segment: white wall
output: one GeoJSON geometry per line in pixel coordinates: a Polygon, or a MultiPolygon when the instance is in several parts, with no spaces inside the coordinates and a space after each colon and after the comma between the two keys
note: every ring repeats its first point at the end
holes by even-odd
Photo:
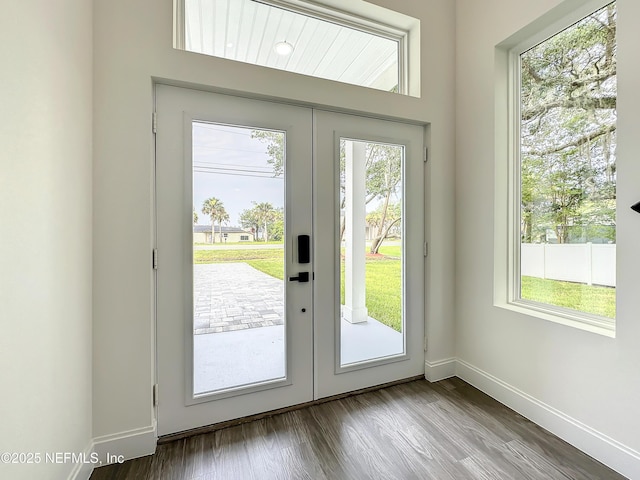
{"type": "Polygon", "coordinates": [[[0,58],[2,65],[0,84],[0,227],[0,445],[0,452],[37,452],[42,454],[42,463],[35,465],[0,465],[0,479],[60,479],[79,473],[80,467],[71,463],[53,464],[44,462],[44,452],[82,452],[91,447],[91,241],[92,9],[91,0],[32,0],[5,5],[0,20],[0,58]]]}
{"type": "MultiPolygon", "coordinates": [[[[94,405],[94,433],[99,444],[129,444],[127,455],[135,453],[135,445],[152,450],[154,414],[151,405],[151,388],[154,381],[154,293],[150,254],[153,244],[153,141],[150,126],[153,98],[153,78],[193,84],[205,89],[218,89],[283,99],[298,103],[365,112],[432,123],[428,133],[431,150],[429,189],[426,200],[429,210],[431,253],[428,264],[427,281],[429,292],[427,331],[430,345],[428,356],[433,361],[453,357],[453,275],[454,163],[454,3],[449,0],[404,1],[378,0],[371,2],[421,19],[422,98],[406,97],[172,49],[172,2],[168,0],[114,0],[95,2],[94,225],[94,405]]],[[[355,4],[364,4],[359,0],[350,0],[355,4]]]]}
{"type": "Polygon", "coordinates": [[[618,0],[619,15],[618,34],[619,95],[618,108],[618,198],[617,335],[615,339],[553,323],[493,306],[494,244],[494,211],[494,161],[497,151],[494,147],[495,46],[556,5],[566,6],[567,2],[552,0],[529,1],[525,0],[457,0],[457,75],[456,250],[456,343],[459,375],[632,478],[640,478],[640,416],[637,411],[640,400],[640,349],[637,342],[640,337],[640,298],[637,294],[640,257],[633,250],[640,237],[640,217],[628,208],[640,198],[639,124],[640,98],[637,92],[640,81],[640,66],[637,61],[637,47],[640,43],[640,3],[634,0],[618,0]]]}

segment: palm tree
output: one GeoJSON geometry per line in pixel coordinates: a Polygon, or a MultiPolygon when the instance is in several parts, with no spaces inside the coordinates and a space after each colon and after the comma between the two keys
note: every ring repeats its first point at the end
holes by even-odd
{"type": "Polygon", "coordinates": [[[269,202],[265,202],[259,203],[253,202],[255,206],[254,209],[256,218],[263,227],[264,229],[264,235],[265,243],[268,242],[268,226],[274,219],[276,212],[273,205],[269,202]]]}
{"type": "Polygon", "coordinates": [[[212,229],[212,243],[215,243],[215,222],[217,221],[219,226],[220,240],[222,244],[222,223],[229,221],[229,216],[225,209],[222,201],[214,197],[212,197],[207,199],[203,202],[202,213],[211,217],[212,229]]]}

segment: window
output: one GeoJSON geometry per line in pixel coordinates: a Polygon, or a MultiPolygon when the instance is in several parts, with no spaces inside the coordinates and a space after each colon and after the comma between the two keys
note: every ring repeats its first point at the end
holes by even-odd
{"type": "Polygon", "coordinates": [[[249,236],[247,235],[241,235],[240,237],[240,241],[249,241],[249,236]]]}
{"type": "MultiPolygon", "coordinates": [[[[176,47],[180,49],[342,82],[383,90],[408,94],[407,55],[408,30],[302,2],[274,0],[180,0],[178,4],[176,47]]],[[[419,25],[417,20],[390,11],[386,18],[405,17],[419,25]]]]}
{"type": "Polygon", "coordinates": [[[512,99],[513,151],[511,191],[512,211],[510,226],[510,303],[570,318],[593,325],[612,328],[615,316],[616,284],[616,30],[617,10],[614,2],[596,10],[552,36],[540,41],[530,40],[513,49],[510,57],[513,91],[512,99]]]}

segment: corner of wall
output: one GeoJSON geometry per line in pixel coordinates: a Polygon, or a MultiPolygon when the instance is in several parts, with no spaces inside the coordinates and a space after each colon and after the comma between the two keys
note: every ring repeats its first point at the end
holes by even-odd
{"type": "Polygon", "coordinates": [[[429,361],[425,361],[425,378],[430,382],[435,382],[456,376],[456,358],[448,358],[440,360],[431,362],[429,361]]]}
{"type": "Polygon", "coordinates": [[[455,375],[495,399],[579,449],[630,479],[635,478],[640,478],[640,453],[616,440],[532,396],[512,385],[459,358],[455,362],[455,375]]]}
{"type": "Polygon", "coordinates": [[[102,465],[117,463],[132,459],[155,454],[157,442],[155,421],[153,426],[140,428],[118,433],[94,438],[93,445],[93,449],[102,465]]]}

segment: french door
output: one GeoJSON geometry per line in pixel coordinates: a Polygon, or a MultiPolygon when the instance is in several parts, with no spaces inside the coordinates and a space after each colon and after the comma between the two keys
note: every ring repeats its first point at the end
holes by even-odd
{"type": "Polygon", "coordinates": [[[314,215],[315,249],[314,330],[315,334],[314,389],[316,399],[410,377],[424,373],[424,170],[423,127],[323,111],[314,111],[314,215]]]}
{"type": "Polygon", "coordinates": [[[296,404],[423,373],[423,196],[422,127],[414,126],[237,97],[161,85],[156,88],[157,133],[156,137],[157,313],[158,435],[164,435],[296,404]]]}

